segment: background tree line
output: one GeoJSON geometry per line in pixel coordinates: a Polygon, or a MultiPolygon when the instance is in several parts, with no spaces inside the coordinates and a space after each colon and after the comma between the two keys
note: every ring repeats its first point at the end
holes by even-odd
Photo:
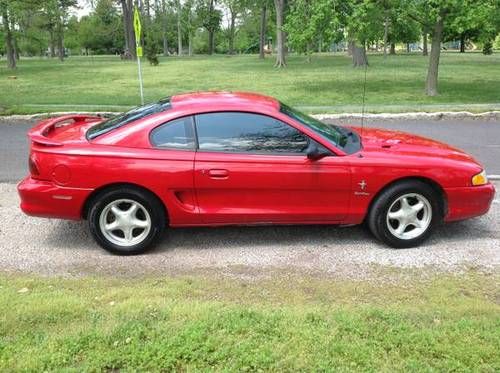
{"type": "Polygon", "coordinates": [[[309,62],[314,52],[346,49],[352,57],[353,66],[368,66],[367,50],[381,51],[384,55],[395,54],[397,45],[404,45],[410,52],[410,45],[418,43],[424,56],[430,54],[426,87],[427,95],[436,95],[439,60],[443,42],[457,41],[460,52],[465,52],[470,42],[482,46],[484,54],[490,53],[500,31],[500,0],[140,0],[88,0],[89,14],[79,19],[70,12],[78,6],[77,0],[0,0],[0,53],[5,54],[8,67],[15,68],[17,60],[23,55],[29,56],[42,55],[64,59],[68,50],[75,54],[119,54],[125,59],[136,59],[135,38],[132,24],[134,7],[139,6],[143,27],[143,44],[147,56],[153,58],[159,53],[165,56],[222,53],[258,53],[260,58],[273,51],[277,67],[285,67],[287,53],[294,52],[306,55],[309,62]]]}

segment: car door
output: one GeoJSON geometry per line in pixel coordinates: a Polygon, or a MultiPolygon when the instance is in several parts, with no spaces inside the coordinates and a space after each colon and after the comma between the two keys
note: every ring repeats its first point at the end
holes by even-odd
{"type": "Polygon", "coordinates": [[[200,217],[197,206],[193,178],[195,150],[194,120],[191,115],[171,120],[154,128],[149,135],[149,140],[153,148],[143,155],[149,165],[145,166],[152,175],[148,176],[150,183],[155,185],[159,195],[164,199],[168,209],[169,224],[173,226],[196,225],[200,223],[200,217]]]}
{"type": "Polygon", "coordinates": [[[217,112],[196,115],[195,120],[198,148],[195,157],[194,181],[199,211],[203,222],[207,224],[297,223],[339,222],[346,216],[349,207],[350,167],[342,158],[332,155],[316,161],[309,160],[305,153],[310,141],[314,141],[295,128],[275,118],[255,113],[237,112],[217,112]]]}

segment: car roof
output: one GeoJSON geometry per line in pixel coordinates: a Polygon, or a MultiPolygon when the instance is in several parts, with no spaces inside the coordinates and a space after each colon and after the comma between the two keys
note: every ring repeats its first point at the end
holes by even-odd
{"type": "Polygon", "coordinates": [[[246,92],[214,91],[204,91],[200,92],[194,92],[171,96],[171,104],[174,109],[193,105],[200,107],[203,106],[210,106],[226,107],[229,109],[232,107],[236,107],[240,108],[248,106],[249,109],[254,109],[258,107],[269,110],[269,109],[279,111],[280,107],[279,101],[274,98],[256,93],[246,92]]]}

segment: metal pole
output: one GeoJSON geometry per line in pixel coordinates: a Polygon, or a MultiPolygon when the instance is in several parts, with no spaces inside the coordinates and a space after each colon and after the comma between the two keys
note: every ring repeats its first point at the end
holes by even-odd
{"type": "MultiPolygon", "coordinates": [[[[140,91],[141,101],[141,105],[144,105],[143,85],[142,76],[141,61],[139,56],[137,55],[138,73],[139,77],[140,91]]],[[[139,44],[138,42],[136,45],[136,51],[139,44]]]]}

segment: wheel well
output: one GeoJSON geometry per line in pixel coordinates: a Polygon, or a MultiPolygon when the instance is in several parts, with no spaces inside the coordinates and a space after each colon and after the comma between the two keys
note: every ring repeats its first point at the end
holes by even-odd
{"type": "Polygon", "coordinates": [[[81,215],[83,219],[87,219],[89,211],[94,199],[103,193],[114,189],[126,187],[131,188],[142,191],[149,194],[155,198],[162,207],[164,212],[164,215],[168,223],[169,220],[168,209],[160,198],[155,193],[148,189],[139,185],[131,183],[114,183],[102,186],[94,190],[87,198],[83,206],[81,215]]]}
{"type": "Polygon", "coordinates": [[[440,197],[438,200],[442,215],[442,217],[446,216],[447,212],[447,202],[446,195],[442,187],[438,183],[431,179],[424,177],[405,177],[403,178],[397,179],[384,186],[374,197],[371,201],[366,216],[368,216],[368,212],[371,210],[372,206],[380,195],[382,193],[387,189],[392,186],[401,182],[408,181],[419,181],[424,183],[430,186],[435,192],[438,197],[440,197]]]}

